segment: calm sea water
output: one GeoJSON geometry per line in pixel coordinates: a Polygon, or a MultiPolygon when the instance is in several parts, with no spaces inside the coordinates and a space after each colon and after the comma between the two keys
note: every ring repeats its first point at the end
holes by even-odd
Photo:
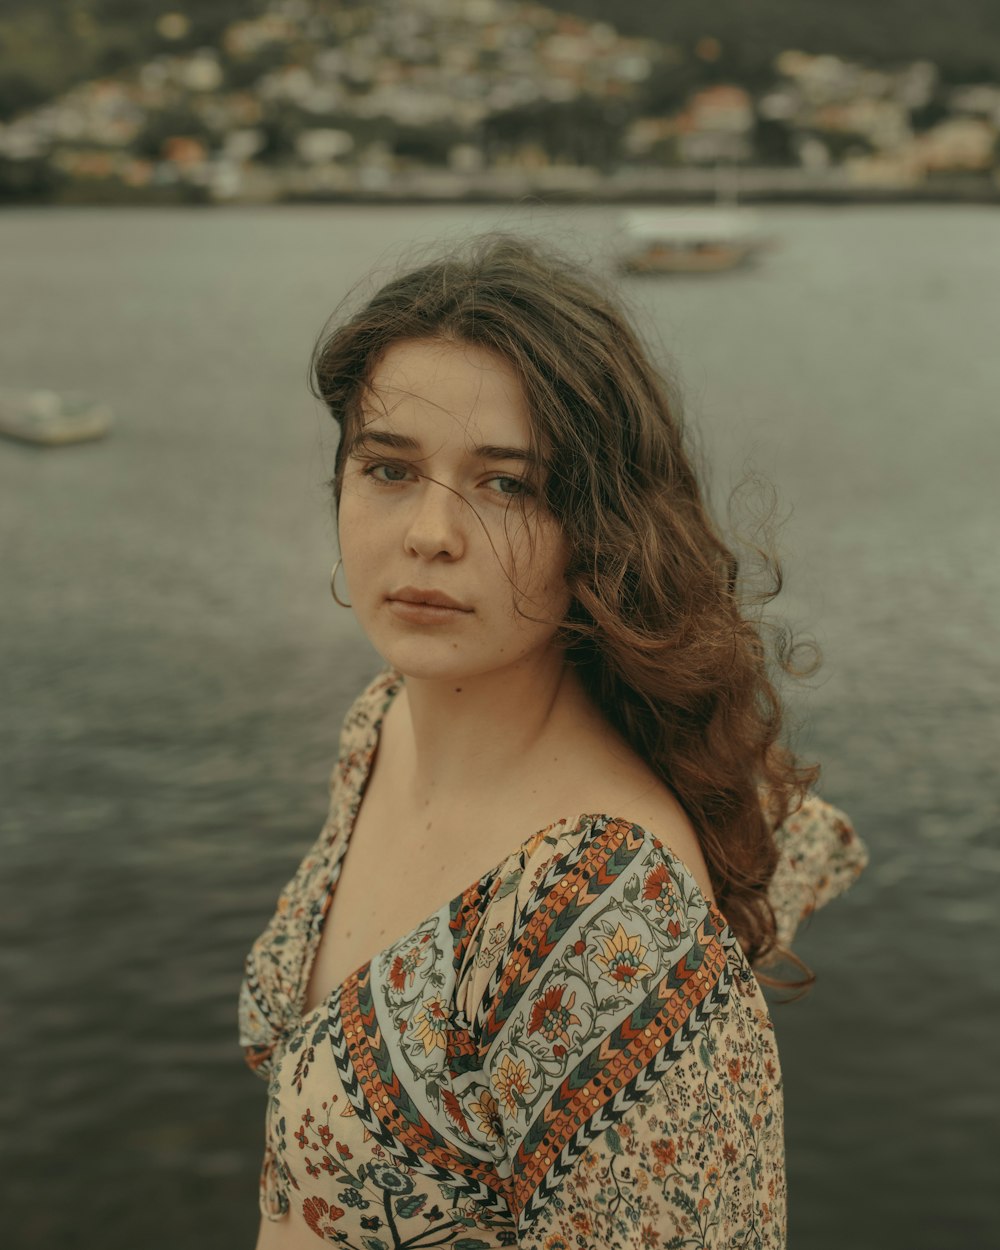
{"type": "MultiPolygon", "coordinates": [[[[322,820],[342,713],[379,661],[327,588],[336,542],[324,481],[332,470],[332,428],[304,385],[310,345],[339,300],[373,265],[390,266],[406,248],[498,225],[555,237],[603,267],[612,257],[616,215],[611,209],[279,209],[211,211],[9,211],[0,215],[0,378],[5,386],[80,389],[111,402],[119,421],[109,441],[51,452],[0,444],[2,787],[0,850],[3,1244],[10,1247],[252,1247],[265,1089],[244,1067],[236,1043],[235,1002],[243,955],[322,820]]],[[[806,1000],[773,1008],[786,1081],[791,1246],[796,1250],[984,1248],[1000,1244],[995,1195],[996,1033],[1000,1018],[997,915],[1000,712],[1000,351],[1000,215],[991,207],[769,210],[763,214],[781,246],[756,270],[714,278],[631,280],[624,285],[638,316],[671,357],[710,465],[717,507],[748,466],[777,490],[786,586],[771,610],[824,648],[825,667],[788,691],[798,749],[825,765],[819,791],[853,816],[873,861],[856,888],[813,918],[797,948],[820,978],[806,1000]]]]}

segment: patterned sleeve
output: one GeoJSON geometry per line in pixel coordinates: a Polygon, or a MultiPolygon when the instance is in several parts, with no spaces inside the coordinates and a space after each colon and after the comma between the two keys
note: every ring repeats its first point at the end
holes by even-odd
{"type": "Polygon", "coordinates": [[[329,774],[329,812],[320,833],[279,895],[275,911],[247,955],[238,1000],[239,1040],[247,1065],[263,1079],[269,1079],[275,1046],[297,1021],[296,1000],[303,971],[303,957],[310,926],[315,924],[325,891],[317,887],[317,878],[325,877],[342,814],[344,791],[369,727],[373,689],[386,678],[387,668],[383,668],[349,707],[343,719],[337,760],[329,774]]]}
{"type": "MultiPolygon", "coordinates": [[[[846,814],[814,794],[809,794],[801,806],[774,831],[780,854],[778,865],[768,889],[768,896],[775,913],[779,942],[790,945],[799,927],[811,914],[848,889],[862,873],[869,861],[869,852],[846,814]]],[[[762,961],[761,967],[772,961],[762,961]]]]}
{"type": "Polygon", "coordinates": [[[785,1246],[785,1188],[781,1078],[768,1010],[734,935],[685,867],[649,833],[630,823],[599,817],[593,823],[593,835],[532,848],[517,879],[499,890],[487,922],[495,951],[497,934],[506,935],[472,1022],[482,1065],[481,1117],[495,1123],[500,1181],[517,1228],[518,1246],[539,1250],[581,1246],[635,1250],[742,1245],[778,1250],[785,1246]]]}

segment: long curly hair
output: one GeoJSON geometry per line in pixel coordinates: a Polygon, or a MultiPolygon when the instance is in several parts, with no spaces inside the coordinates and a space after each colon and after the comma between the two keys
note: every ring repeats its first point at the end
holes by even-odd
{"type": "Polygon", "coordinates": [[[573,602],[553,641],[578,671],[590,699],[677,797],[698,835],[719,905],[755,970],[786,957],[805,974],[799,981],[757,975],[771,986],[809,990],[816,977],[796,955],[778,943],[775,916],[766,893],[780,856],[774,830],[796,810],[820,774],[820,765],[801,765],[792,750],[778,743],[786,716],[772,667],[795,677],[810,676],[820,664],[816,644],[793,643],[790,629],[755,612],[782,590],[781,564],[769,547],[749,543],[770,583],[757,591],[739,581],[740,563],[710,515],[672,381],[658,371],[616,296],[576,264],[546,246],[510,234],[489,234],[388,281],[361,309],[325,328],[311,356],[311,386],[341,427],[331,488],[339,508],[345,463],[363,428],[362,404],[374,367],[391,343],[433,338],[469,344],[497,353],[513,367],[522,384],[532,419],[531,446],[538,463],[535,494],[561,523],[572,550],[565,577],[573,602]],[[793,655],[805,644],[815,659],[808,668],[796,668],[793,655]]]}

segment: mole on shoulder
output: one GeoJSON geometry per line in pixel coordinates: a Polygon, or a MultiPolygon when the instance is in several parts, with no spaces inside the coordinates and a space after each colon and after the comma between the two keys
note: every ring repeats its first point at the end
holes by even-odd
{"type": "Polygon", "coordinates": [[[454,689],[456,693],[461,693],[462,691],[462,687],[458,687],[454,689]]]}

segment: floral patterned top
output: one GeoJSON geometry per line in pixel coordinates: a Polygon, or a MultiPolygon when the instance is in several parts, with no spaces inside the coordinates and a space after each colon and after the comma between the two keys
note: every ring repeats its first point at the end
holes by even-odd
{"type": "MultiPolygon", "coordinates": [[[[404,678],[388,666],[363,691],[345,717],[328,819],[249,954],[240,999],[240,1033],[248,1064],[269,1082],[260,1210],[268,1220],[291,1220],[324,1241],[364,1250],[432,1246],[477,1250],[508,1246],[555,1250],[571,1247],[785,1247],[786,1220],[782,1081],[772,1022],[762,993],[736,937],[682,862],[649,831],[620,817],[592,813],[568,817],[533,834],[503,862],[352,974],[316,1009],[303,1015],[307,983],[387,709],[404,678]]],[[[772,888],[780,935],[787,942],[802,918],[847,887],[866,865],[866,851],[843,814],[813,795],[778,832],[786,852],[772,888]]]]}

